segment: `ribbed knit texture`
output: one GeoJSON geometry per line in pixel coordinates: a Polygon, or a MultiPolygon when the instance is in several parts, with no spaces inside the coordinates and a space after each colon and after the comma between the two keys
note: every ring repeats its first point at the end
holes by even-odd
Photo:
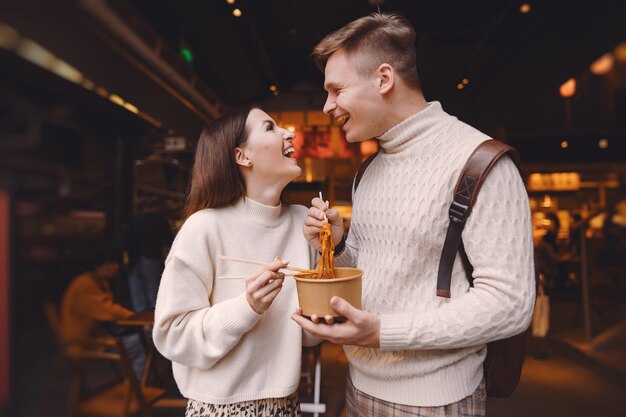
{"type": "Polygon", "coordinates": [[[282,289],[269,309],[262,316],[253,311],[245,298],[245,283],[243,279],[220,279],[220,277],[246,276],[260,268],[258,266],[217,260],[219,254],[270,262],[278,255],[294,266],[308,268],[314,266],[316,253],[311,249],[302,234],[302,225],[308,209],[302,206],[283,206],[269,207],[247,199],[242,199],[235,204],[224,208],[203,210],[194,214],[184,223],[175,240],[167,259],[157,299],[153,334],[155,345],[162,354],[173,362],[174,377],[181,392],[185,397],[206,403],[225,404],[258,399],[286,397],[296,391],[300,378],[302,329],[289,318],[298,306],[294,279],[286,278],[282,289]]]}
{"type": "Polygon", "coordinates": [[[513,162],[505,158],[498,162],[485,181],[463,233],[463,241],[474,270],[474,288],[470,289],[458,255],[454,266],[450,299],[436,297],[436,286],[438,265],[449,221],[448,210],[458,175],[474,148],[489,137],[444,112],[438,102],[432,102],[424,109],[391,129],[379,138],[382,151],[367,169],[353,198],[353,214],[346,249],[336,260],[336,265],[356,265],[363,270],[363,308],[381,317],[380,349],[346,346],[352,379],[356,389],[385,400],[414,406],[439,406],[458,401],[474,391],[482,378],[482,365],[486,351],[485,343],[519,333],[529,325],[534,297],[534,271],[530,213],[527,195],[522,181],[513,162]]]}

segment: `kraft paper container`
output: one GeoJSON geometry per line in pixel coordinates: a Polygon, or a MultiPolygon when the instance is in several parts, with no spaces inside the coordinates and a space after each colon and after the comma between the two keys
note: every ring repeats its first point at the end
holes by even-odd
{"type": "Polygon", "coordinates": [[[298,296],[300,307],[304,316],[309,317],[314,314],[321,317],[328,315],[341,319],[343,317],[330,306],[330,299],[334,296],[338,296],[346,300],[356,308],[361,309],[361,300],[362,270],[355,268],[347,268],[337,267],[335,271],[336,278],[332,279],[312,279],[305,276],[295,276],[298,296]]]}

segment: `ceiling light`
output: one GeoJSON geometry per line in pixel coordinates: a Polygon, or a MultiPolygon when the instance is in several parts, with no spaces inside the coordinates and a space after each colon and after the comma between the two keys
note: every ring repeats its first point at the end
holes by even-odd
{"type": "Polygon", "coordinates": [[[599,58],[590,65],[590,70],[593,74],[598,75],[604,75],[608,73],[612,70],[614,63],[613,55],[610,53],[605,53],[599,58]]]}
{"type": "Polygon", "coordinates": [[[457,89],[460,90],[461,90],[466,86],[462,83],[458,83],[457,85],[457,89]]]}
{"type": "Polygon", "coordinates": [[[561,143],[561,148],[564,149],[568,148],[569,145],[567,140],[563,140],[561,143]]]}
{"type": "Polygon", "coordinates": [[[229,4],[234,4],[235,2],[235,0],[227,0],[225,1],[229,4]]]}
{"type": "Polygon", "coordinates": [[[614,50],[614,54],[616,59],[621,62],[626,62],[626,42],[621,42],[614,50]]]}
{"type": "Polygon", "coordinates": [[[524,3],[520,5],[520,9],[519,9],[522,14],[526,14],[530,12],[531,10],[531,5],[528,3],[524,3]]]}
{"type": "Polygon", "coordinates": [[[576,79],[574,78],[570,78],[560,86],[559,91],[561,96],[564,97],[570,97],[574,95],[576,91],[576,79]]]}
{"type": "Polygon", "coordinates": [[[600,149],[606,149],[609,145],[609,141],[605,138],[603,138],[599,140],[598,145],[600,149]]]}
{"type": "Polygon", "coordinates": [[[269,90],[273,92],[273,91],[277,91],[277,86],[275,85],[270,85],[269,88],[269,90]]]}
{"type": "Polygon", "coordinates": [[[95,92],[99,95],[106,98],[110,97],[108,92],[105,88],[101,87],[96,87],[95,92]]]}
{"type": "Polygon", "coordinates": [[[125,105],[124,104],[124,100],[119,96],[115,94],[111,94],[109,97],[110,101],[121,106],[125,105]]]}
{"type": "Polygon", "coordinates": [[[136,114],[140,112],[139,111],[136,106],[135,106],[130,103],[126,102],[123,106],[125,108],[129,111],[136,114]]]}
{"type": "Polygon", "coordinates": [[[242,14],[241,10],[237,8],[232,11],[232,12],[235,17],[240,17],[242,14]]]}
{"type": "Polygon", "coordinates": [[[469,79],[467,78],[463,78],[462,83],[462,84],[467,85],[469,83],[469,79]]]}

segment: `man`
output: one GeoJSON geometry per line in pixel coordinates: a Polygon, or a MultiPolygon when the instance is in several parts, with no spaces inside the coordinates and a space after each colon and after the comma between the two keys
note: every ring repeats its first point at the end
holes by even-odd
{"type": "Polygon", "coordinates": [[[437,270],[449,220],[448,212],[456,179],[470,154],[487,136],[444,112],[439,102],[426,103],[416,71],[415,31],[405,19],[397,15],[375,13],[352,22],[328,36],[316,46],[313,56],[324,72],[328,96],[323,110],[340,122],[349,143],[372,138],[378,139],[381,151],[365,171],[357,191],[353,192],[353,211],[350,231],[344,247],[341,219],[335,210],[329,210],[319,198],[314,199],[304,226],[304,234],[314,248],[319,248],[319,233],[325,212],[332,225],[336,253],[335,266],[356,266],[363,270],[363,310],[358,310],[339,297],[330,300],[334,309],[346,318],[346,322],[332,325],[332,317],[326,317],[322,324],[317,316],[310,321],[297,313],[292,318],[312,334],[343,345],[349,361],[347,392],[347,416],[440,415],[462,415],[481,416],[485,414],[485,394],[483,368],[487,342],[518,334],[529,326],[534,298],[534,273],[530,214],[526,191],[513,162],[507,158],[501,159],[492,170],[482,187],[463,233],[463,243],[474,270],[474,287],[470,288],[458,255],[452,273],[451,299],[436,297],[437,270]]]}
{"type": "MultiPolygon", "coordinates": [[[[60,336],[65,345],[66,353],[78,352],[83,349],[84,341],[90,337],[103,333],[102,322],[111,322],[132,316],[133,312],[114,301],[109,282],[117,276],[119,269],[119,265],[116,259],[111,255],[105,255],[93,269],[75,277],[66,290],[63,297],[60,310],[60,336]]],[[[146,357],[139,336],[134,333],[119,335],[139,379],[142,375],[146,357]]],[[[115,331],[119,332],[118,328],[111,328],[115,331]]]]}
{"type": "Polygon", "coordinates": [[[107,258],[100,262],[93,269],[78,276],[71,282],[64,294],[61,306],[61,326],[60,330],[62,339],[67,343],[84,340],[93,334],[98,328],[98,324],[103,321],[113,321],[131,316],[133,312],[114,302],[112,293],[110,289],[109,281],[118,275],[119,266],[116,260],[107,258]]]}

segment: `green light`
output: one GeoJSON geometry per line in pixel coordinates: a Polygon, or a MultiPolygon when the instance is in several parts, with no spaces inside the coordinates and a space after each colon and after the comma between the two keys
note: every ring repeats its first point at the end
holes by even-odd
{"type": "Polygon", "coordinates": [[[187,62],[191,64],[193,61],[193,55],[190,49],[185,47],[181,47],[180,50],[180,54],[183,59],[187,62]]]}

